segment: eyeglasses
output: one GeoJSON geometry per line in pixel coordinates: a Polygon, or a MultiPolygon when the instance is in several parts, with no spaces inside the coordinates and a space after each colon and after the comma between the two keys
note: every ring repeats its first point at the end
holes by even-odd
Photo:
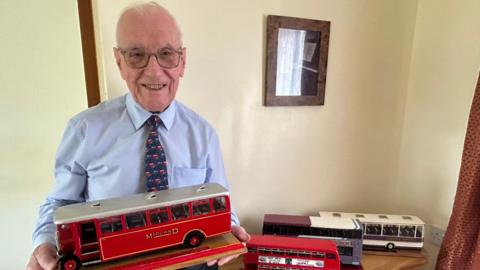
{"type": "Polygon", "coordinates": [[[123,49],[118,47],[119,52],[123,55],[126,62],[129,67],[136,69],[140,69],[145,68],[148,64],[150,56],[155,56],[157,62],[161,67],[169,69],[176,68],[179,64],[182,53],[182,49],[176,50],[167,47],[160,49],[155,53],[147,53],[144,48],[123,49]]]}

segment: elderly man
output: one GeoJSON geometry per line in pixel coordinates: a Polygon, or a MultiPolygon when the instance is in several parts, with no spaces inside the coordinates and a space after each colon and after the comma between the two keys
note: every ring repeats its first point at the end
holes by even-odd
{"type": "MultiPolygon", "coordinates": [[[[77,115],[70,120],[57,153],[55,168],[55,184],[52,192],[40,208],[38,222],[33,235],[35,249],[27,265],[27,269],[55,269],[57,259],[54,237],[53,212],[57,207],[71,203],[109,198],[148,191],[192,185],[208,182],[216,182],[228,187],[217,135],[211,126],[203,119],[179,102],[174,100],[180,80],[184,73],[186,61],[186,50],[182,45],[181,33],[174,18],[163,8],[154,2],[132,5],[122,13],[117,24],[117,46],[114,50],[115,58],[122,77],[125,80],[130,93],[114,100],[104,102],[77,115]],[[152,164],[152,155],[156,158],[158,168],[153,170],[147,165],[152,164]],[[153,150],[146,140],[155,141],[156,145],[153,150]]],[[[249,235],[239,224],[236,214],[232,214],[232,231],[241,241],[248,241],[249,235]]],[[[233,258],[228,257],[218,260],[219,266],[233,258]]],[[[213,266],[217,261],[212,261],[207,264],[213,266]]]]}

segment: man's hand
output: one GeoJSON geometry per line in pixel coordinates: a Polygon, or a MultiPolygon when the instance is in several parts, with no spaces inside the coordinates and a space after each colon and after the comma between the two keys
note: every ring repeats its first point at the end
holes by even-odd
{"type": "MultiPolygon", "coordinates": [[[[231,227],[231,231],[240,241],[244,242],[248,242],[251,238],[247,231],[242,227],[240,226],[232,225],[231,227]]],[[[235,255],[233,255],[221,258],[220,259],[207,262],[207,265],[210,266],[214,265],[216,262],[219,266],[223,265],[239,256],[239,254],[235,255]]]]}
{"type": "Polygon", "coordinates": [[[28,270],[41,270],[45,269],[48,270],[52,270],[57,269],[57,255],[56,248],[53,244],[49,243],[44,243],[35,248],[31,256],[26,268],[28,270]]]}

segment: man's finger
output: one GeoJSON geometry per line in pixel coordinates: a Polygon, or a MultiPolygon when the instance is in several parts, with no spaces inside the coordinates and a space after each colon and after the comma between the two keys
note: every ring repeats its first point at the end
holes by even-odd
{"type": "Polygon", "coordinates": [[[239,255],[238,253],[237,255],[233,255],[221,258],[218,261],[218,265],[221,266],[238,257],[239,255]]]}
{"type": "Polygon", "coordinates": [[[51,244],[42,244],[34,250],[34,254],[33,255],[38,263],[42,269],[51,270],[55,269],[57,266],[57,256],[55,247],[51,244]]]}
{"type": "Polygon", "coordinates": [[[251,237],[250,236],[244,228],[240,226],[234,225],[232,227],[231,225],[231,230],[234,235],[241,241],[243,242],[247,242],[249,241],[251,237]]]}
{"type": "Polygon", "coordinates": [[[26,267],[27,270],[43,270],[33,255],[34,254],[32,254],[26,267]]]}
{"type": "Polygon", "coordinates": [[[209,267],[214,265],[219,261],[217,260],[210,260],[212,261],[208,261],[207,264],[209,267]]]}

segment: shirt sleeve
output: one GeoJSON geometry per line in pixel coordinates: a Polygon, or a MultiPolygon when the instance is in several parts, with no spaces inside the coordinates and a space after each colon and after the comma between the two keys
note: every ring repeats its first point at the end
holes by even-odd
{"type": "Polygon", "coordinates": [[[81,156],[84,151],[85,137],[84,130],[81,124],[75,121],[71,120],[68,124],[56,154],[55,167],[55,180],[53,189],[39,209],[39,214],[35,228],[32,236],[34,248],[43,243],[49,242],[55,244],[55,226],[53,222],[54,213],[57,208],[64,205],[84,201],[84,191],[87,179],[87,174],[81,163],[81,156]]]}
{"type": "MultiPolygon", "coordinates": [[[[224,168],[223,158],[221,152],[219,141],[217,134],[213,132],[210,140],[208,152],[207,163],[207,169],[206,182],[213,182],[218,183],[225,187],[225,188],[229,189],[229,185],[226,176],[224,168]]],[[[240,225],[239,220],[234,210],[233,206],[231,206],[232,212],[231,210],[231,215],[232,225],[240,225]]]]}

